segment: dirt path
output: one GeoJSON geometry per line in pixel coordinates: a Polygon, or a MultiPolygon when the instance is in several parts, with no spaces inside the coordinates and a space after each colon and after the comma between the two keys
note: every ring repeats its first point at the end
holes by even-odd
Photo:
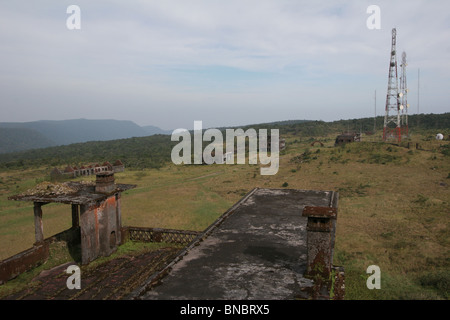
{"type": "Polygon", "coordinates": [[[201,179],[207,177],[218,175],[224,173],[221,171],[217,172],[216,172],[209,174],[197,177],[189,179],[187,180],[190,181],[201,179]]]}

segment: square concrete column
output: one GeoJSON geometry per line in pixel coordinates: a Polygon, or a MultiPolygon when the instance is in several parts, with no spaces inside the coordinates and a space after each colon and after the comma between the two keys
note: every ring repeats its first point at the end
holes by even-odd
{"type": "Polygon", "coordinates": [[[116,219],[116,224],[117,234],[116,245],[121,245],[122,243],[122,232],[121,213],[121,195],[120,193],[116,193],[115,195],[115,199],[116,219]]]}
{"type": "Polygon", "coordinates": [[[335,231],[335,225],[337,214],[337,208],[331,207],[320,207],[306,206],[303,210],[302,215],[308,218],[307,225],[307,266],[306,275],[313,277],[320,276],[327,280],[331,273],[335,231]]]}
{"type": "Polygon", "coordinates": [[[44,238],[43,230],[42,213],[42,208],[43,203],[35,202],[34,203],[34,212],[35,232],[35,237],[36,243],[38,243],[43,242],[44,238]]]}
{"type": "Polygon", "coordinates": [[[97,215],[95,210],[96,206],[92,204],[81,204],[80,207],[80,224],[81,244],[82,264],[87,264],[98,257],[99,244],[98,233],[98,224],[97,215]]]}
{"type": "Polygon", "coordinates": [[[75,204],[72,204],[72,228],[75,228],[79,227],[79,206],[75,204]]]}
{"type": "Polygon", "coordinates": [[[121,240],[120,219],[120,196],[113,194],[104,199],[93,203],[88,203],[80,205],[80,232],[81,238],[82,264],[87,264],[100,256],[108,256],[117,249],[117,247],[121,240]]]}

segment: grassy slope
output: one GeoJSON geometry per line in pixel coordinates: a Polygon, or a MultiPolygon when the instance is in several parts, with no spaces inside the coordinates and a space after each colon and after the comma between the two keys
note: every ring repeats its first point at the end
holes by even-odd
{"type": "MultiPolygon", "coordinates": [[[[333,148],[334,136],[321,138],[325,146],[310,147],[311,141],[290,135],[287,139],[287,150],[282,152],[279,173],[274,176],[261,176],[258,165],[177,166],[170,164],[158,170],[126,171],[115,176],[118,183],[136,183],[138,187],[125,193],[122,202],[123,225],[199,230],[205,228],[253,187],[280,188],[284,185],[288,188],[330,190],[339,191],[340,196],[335,258],[335,264],[346,267],[346,299],[431,299],[448,298],[449,278],[449,203],[450,165],[449,158],[436,151],[409,150],[405,148],[379,143],[354,143],[341,148],[333,148]],[[366,286],[366,268],[373,263],[381,268],[381,290],[369,290],[366,286]]],[[[31,246],[34,240],[34,224],[31,204],[7,201],[6,197],[29,188],[41,180],[49,168],[24,172],[8,171],[0,172],[0,260],[31,246]]],[[[43,206],[44,232],[46,237],[68,228],[71,222],[70,207],[62,205],[43,206]]],[[[430,150],[448,142],[424,141],[419,137],[415,139],[430,150]]]]}

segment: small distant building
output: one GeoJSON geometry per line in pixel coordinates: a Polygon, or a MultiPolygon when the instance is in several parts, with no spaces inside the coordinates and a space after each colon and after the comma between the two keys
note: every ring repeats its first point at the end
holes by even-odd
{"type": "Polygon", "coordinates": [[[232,152],[228,152],[224,154],[224,160],[225,162],[229,162],[233,160],[234,153],[232,152]]]}
{"type": "Polygon", "coordinates": [[[62,180],[64,177],[63,172],[59,169],[55,167],[50,173],[51,180],[56,181],[62,180]]]}
{"type": "Polygon", "coordinates": [[[337,136],[335,142],[335,146],[339,146],[344,144],[354,142],[358,142],[362,139],[360,139],[360,134],[354,133],[344,133],[342,134],[337,136]]]}
{"type": "Polygon", "coordinates": [[[113,167],[111,163],[107,161],[105,161],[102,165],[104,168],[105,166],[108,171],[112,171],[113,169],[113,167]]]}
{"type": "Polygon", "coordinates": [[[120,160],[116,160],[113,165],[112,168],[114,172],[123,172],[124,170],[124,165],[120,160]]]}
{"type": "MultiPolygon", "coordinates": [[[[285,139],[281,138],[279,138],[279,151],[284,150],[286,147],[286,143],[285,139]]],[[[271,136],[268,136],[267,141],[267,150],[271,150],[271,136]]]]}
{"type": "MultiPolygon", "coordinates": [[[[233,161],[234,153],[232,152],[227,152],[222,155],[222,159],[218,160],[217,164],[224,164],[229,163],[233,161]]],[[[215,152],[213,150],[213,156],[215,156],[215,152]]]]}
{"type": "Polygon", "coordinates": [[[63,170],[55,168],[51,171],[50,176],[52,181],[58,181],[63,180],[66,178],[72,178],[80,176],[84,176],[95,175],[102,172],[111,171],[115,173],[124,171],[124,164],[120,160],[116,160],[113,165],[107,161],[100,165],[98,163],[94,164],[86,165],[82,165],[81,167],[73,166],[73,167],[69,165],[63,170]]]}
{"type": "Polygon", "coordinates": [[[279,145],[279,149],[280,151],[285,149],[286,147],[286,143],[285,139],[280,138],[279,145]]]}

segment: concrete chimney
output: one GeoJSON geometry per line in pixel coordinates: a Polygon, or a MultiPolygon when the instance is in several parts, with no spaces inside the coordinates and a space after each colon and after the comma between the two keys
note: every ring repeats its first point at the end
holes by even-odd
{"type": "Polygon", "coordinates": [[[337,208],[333,207],[323,207],[305,206],[301,215],[308,218],[307,223],[307,266],[306,275],[313,277],[320,276],[327,280],[331,273],[332,264],[333,260],[334,242],[337,213],[337,208]]]}
{"type": "Polygon", "coordinates": [[[107,194],[113,192],[116,188],[115,183],[114,172],[112,171],[105,171],[96,174],[96,181],[95,192],[98,193],[103,193],[107,194]]]}

